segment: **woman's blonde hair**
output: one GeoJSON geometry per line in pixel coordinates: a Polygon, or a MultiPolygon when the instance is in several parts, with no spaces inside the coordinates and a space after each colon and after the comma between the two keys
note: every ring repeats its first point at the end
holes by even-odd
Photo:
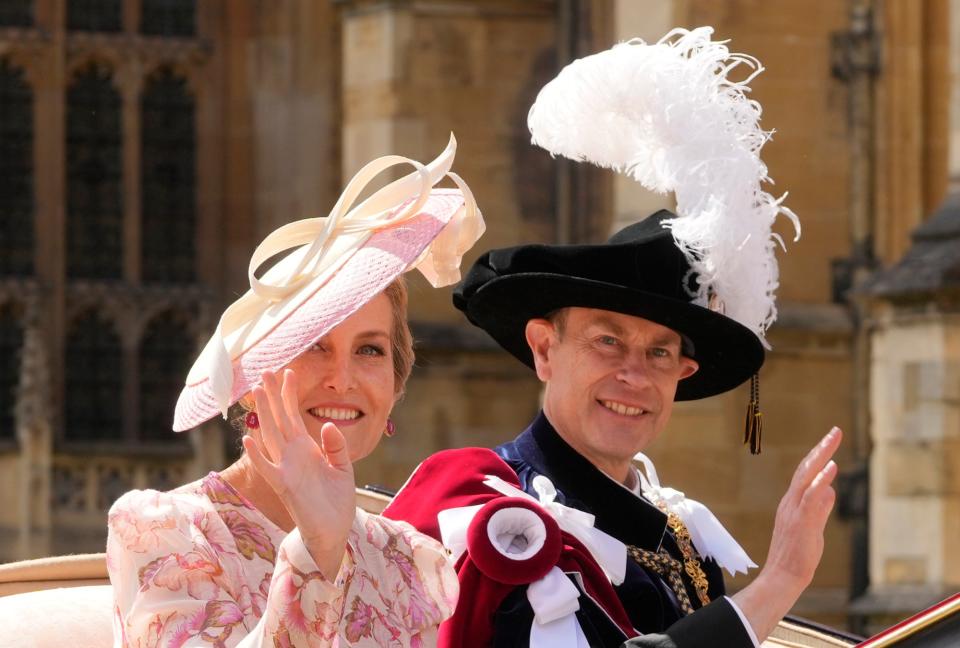
{"type": "Polygon", "coordinates": [[[400,276],[391,283],[384,291],[390,302],[392,314],[391,340],[395,385],[395,394],[399,398],[404,392],[406,382],[412,370],[415,358],[413,346],[413,338],[409,326],[407,317],[408,305],[408,292],[404,278],[400,276]]]}

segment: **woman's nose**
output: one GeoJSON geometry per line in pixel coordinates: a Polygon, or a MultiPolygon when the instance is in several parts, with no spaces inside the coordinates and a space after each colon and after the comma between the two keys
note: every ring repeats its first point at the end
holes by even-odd
{"type": "Polygon", "coordinates": [[[353,374],[353,369],[348,357],[334,353],[329,356],[324,363],[322,378],[322,387],[338,393],[344,393],[351,390],[355,385],[355,377],[353,374]]]}

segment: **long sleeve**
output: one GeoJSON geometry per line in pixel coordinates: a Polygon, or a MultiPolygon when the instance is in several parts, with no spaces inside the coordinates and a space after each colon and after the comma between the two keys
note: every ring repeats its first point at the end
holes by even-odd
{"type": "Polygon", "coordinates": [[[700,609],[676,622],[661,634],[650,634],[632,639],[623,644],[623,648],[754,648],[755,643],[731,601],[725,597],[721,597],[700,609]]]}
{"type": "Polygon", "coordinates": [[[358,646],[428,645],[440,622],[451,614],[457,593],[456,578],[448,558],[436,542],[402,525],[357,511],[340,572],[332,583],[321,574],[296,530],[286,535],[253,510],[213,503],[201,494],[134,491],[119,499],[110,512],[107,557],[115,597],[114,626],[115,647],[254,648],[277,645],[316,648],[336,645],[339,636],[358,646]]]}
{"type": "Polygon", "coordinates": [[[114,623],[115,646],[159,647],[178,646],[254,648],[274,644],[274,639],[289,636],[291,646],[331,646],[343,612],[343,584],[350,578],[354,565],[348,549],[337,585],[328,582],[317,569],[296,532],[289,534],[276,551],[265,529],[248,519],[234,515],[225,520],[198,497],[135,490],[122,498],[110,509],[107,551],[108,567],[115,598],[114,623]],[[245,568],[249,561],[274,563],[255,587],[243,576],[256,572],[245,568]]]}
{"type": "Polygon", "coordinates": [[[439,542],[419,532],[412,525],[359,511],[355,526],[359,534],[356,561],[365,568],[357,570],[350,585],[341,628],[341,635],[353,646],[405,646],[424,647],[436,645],[439,624],[453,614],[459,594],[459,582],[450,556],[439,542]]]}

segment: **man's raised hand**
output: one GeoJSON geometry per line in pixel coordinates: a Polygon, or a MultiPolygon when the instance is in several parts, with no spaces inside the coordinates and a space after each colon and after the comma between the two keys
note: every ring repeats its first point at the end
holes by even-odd
{"type": "Polygon", "coordinates": [[[764,640],[788,612],[811,581],[822,556],[824,547],[824,529],[837,496],[832,485],[838,470],[832,458],[839,446],[842,438],[841,429],[834,427],[807,455],[797,467],[789,487],[778,507],[771,541],[766,563],[753,582],[733,597],[751,624],[760,641],[764,640]]]}

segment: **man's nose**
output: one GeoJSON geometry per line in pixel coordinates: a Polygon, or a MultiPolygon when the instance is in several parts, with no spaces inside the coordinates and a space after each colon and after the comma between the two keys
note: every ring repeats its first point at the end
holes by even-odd
{"type": "Polygon", "coordinates": [[[619,381],[628,385],[636,387],[648,385],[651,381],[651,369],[646,353],[631,353],[624,358],[617,372],[616,376],[619,381]]]}

